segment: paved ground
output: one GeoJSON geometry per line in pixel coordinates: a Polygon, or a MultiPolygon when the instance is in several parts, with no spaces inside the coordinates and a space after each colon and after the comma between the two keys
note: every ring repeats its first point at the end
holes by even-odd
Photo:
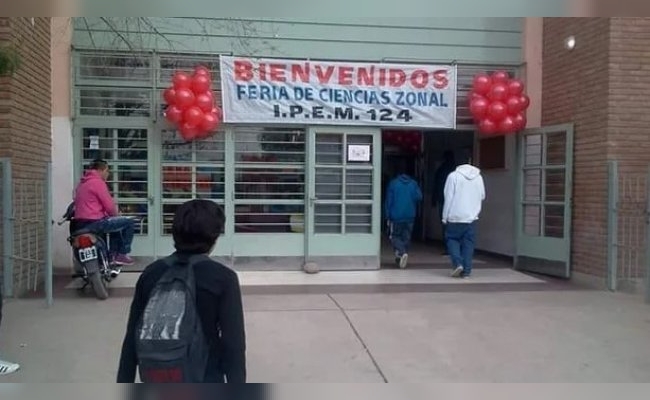
{"type": "MultiPolygon", "coordinates": [[[[255,382],[619,382],[650,382],[650,308],[636,298],[600,292],[572,290],[546,290],[531,292],[363,293],[268,295],[245,295],[249,379],[255,382]]],[[[0,339],[1,356],[20,362],[24,370],[1,381],[22,382],[77,382],[96,383],[113,381],[130,300],[126,297],[114,297],[101,303],[90,298],[59,298],[52,310],[45,309],[42,300],[11,301],[7,304],[0,339]]]]}

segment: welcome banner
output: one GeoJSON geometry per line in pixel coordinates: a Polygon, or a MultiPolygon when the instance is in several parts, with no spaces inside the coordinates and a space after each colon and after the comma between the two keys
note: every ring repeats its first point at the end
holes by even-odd
{"type": "Polygon", "coordinates": [[[263,59],[222,56],[220,60],[224,121],[228,123],[249,123],[323,125],[349,125],[454,129],[456,125],[457,68],[451,65],[429,65],[329,62],[302,60],[263,59]]]}

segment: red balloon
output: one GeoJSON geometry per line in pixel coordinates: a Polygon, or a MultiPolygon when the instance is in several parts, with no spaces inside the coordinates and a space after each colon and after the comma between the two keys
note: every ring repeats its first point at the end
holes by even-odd
{"type": "Polygon", "coordinates": [[[473,117],[477,120],[484,118],[488,110],[490,104],[487,99],[483,98],[476,98],[471,101],[470,106],[470,111],[473,117]]]}
{"type": "Polygon", "coordinates": [[[506,104],[500,101],[496,101],[489,104],[488,108],[487,113],[491,120],[498,122],[504,119],[508,115],[507,108],[506,104]]]}
{"type": "Polygon", "coordinates": [[[520,96],[521,110],[525,110],[529,107],[530,103],[530,99],[527,95],[523,94],[525,95],[520,96]]]}
{"type": "Polygon", "coordinates": [[[524,90],[524,84],[521,80],[517,79],[513,79],[508,82],[508,91],[511,96],[521,96],[524,90]]]}
{"type": "Polygon", "coordinates": [[[506,116],[499,124],[499,131],[502,133],[512,133],[516,132],[516,124],[514,118],[510,116],[506,116]]]}
{"type": "Polygon", "coordinates": [[[167,88],[169,89],[165,89],[163,93],[163,97],[165,101],[168,105],[174,104],[176,99],[176,90],[173,88],[167,88]]]}
{"type": "Polygon", "coordinates": [[[492,80],[489,75],[483,74],[479,74],[474,77],[473,84],[473,90],[476,94],[483,95],[487,95],[492,85],[492,80]]]}
{"type": "Polygon", "coordinates": [[[211,83],[210,78],[204,75],[197,75],[193,77],[192,82],[192,90],[193,90],[195,94],[204,93],[210,90],[211,83]]]}
{"type": "Polygon", "coordinates": [[[207,113],[211,112],[214,106],[212,97],[204,93],[197,95],[195,101],[195,105],[199,107],[202,111],[207,113]]]}
{"type": "Polygon", "coordinates": [[[181,125],[179,131],[181,135],[186,141],[190,141],[196,139],[200,132],[199,133],[199,128],[196,126],[191,126],[186,122],[181,125]]]}
{"type": "Polygon", "coordinates": [[[488,94],[488,98],[493,101],[505,101],[507,97],[508,93],[508,89],[506,85],[502,83],[498,83],[493,85],[492,86],[488,94]]]}
{"type": "Polygon", "coordinates": [[[195,101],[195,96],[193,92],[186,88],[176,90],[176,96],[175,103],[181,110],[185,110],[193,105],[195,101]]]}
{"type": "Polygon", "coordinates": [[[215,107],[212,109],[212,113],[217,115],[219,119],[219,121],[223,121],[223,112],[221,108],[219,107],[215,107]]]}
{"type": "Polygon", "coordinates": [[[527,122],[526,116],[522,113],[517,113],[513,118],[513,119],[515,123],[516,131],[520,131],[526,128],[527,122]]]}
{"type": "Polygon", "coordinates": [[[518,96],[511,96],[507,99],[506,103],[508,115],[509,114],[513,116],[519,113],[522,109],[520,99],[518,96]]]}
{"type": "Polygon", "coordinates": [[[488,118],[485,118],[480,121],[479,126],[479,131],[484,134],[493,134],[497,132],[498,125],[495,122],[488,118]]]}
{"type": "Polygon", "coordinates": [[[211,74],[210,70],[206,67],[201,65],[196,67],[194,73],[196,75],[203,75],[209,77],[207,78],[211,78],[211,74]]]}
{"type": "Polygon", "coordinates": [[[167,120],[172,123],[177,124],[181,122],[183,118],[183,112],[178,106],[174,105],[170,105],[165,111],[164,113],[167,120]]]}
{"type": "Polygon", "coordinates": [[[199,128],[204,132],[208,133],[213,131],[216,129],[220,122],[218,116],[215,114],[209,113],[205,113],[202,120],[199,128]]]}
{"type": "Polygon", "coordinates": [[[202,110],[195,106],[193,106],[184,111],[184,123],[195,127],[199,125],[202,122],[204,114],[202,110]]]}
{"type": "Polygon", "coordinates": [[[504,84],[508,83],[509,79],[510,79],[509,74],[505,71],[495,71],[492,75],[492,82],[495,84],[500,83],[504,84]]]}
{"type": "Polygon", "coordinates": [[[174,74],[172,79],[173,85],[176,90],[181,89],[188,89],[191,87],[192,79],[186,74],[182,72],[178,72],[174,74]]]}

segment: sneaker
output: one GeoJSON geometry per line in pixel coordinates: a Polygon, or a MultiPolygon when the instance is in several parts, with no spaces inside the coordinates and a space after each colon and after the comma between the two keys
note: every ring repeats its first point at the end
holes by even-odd
{"type": "Polygon", "coordinates": [[[130,266],[135,264],[135,262],[132,258],[127,255],[117,254],[114,259],[114,263],[115,265],[124,266],[130,266]]]}
{"type": "Polygon", "coordinates": [[[399,266],[401,269],[405,269],[407,265],[408,261],[408,253],[407,255],[406,253],[402,255],[399,260],[399,266]]]}
{"type": "Polygon", "coordinates": [[[457,266],[452,272],[451,276],[454,278],[458,278],[462,276],[464,269],[462,266],[457,266]]]}
{"type": "Polygon", "coordinates": [[[0,360],[0,375],[6,375],[11,374],[15,372],[20,369],[20,365],[15,363],[12,363],[0,360]]]}

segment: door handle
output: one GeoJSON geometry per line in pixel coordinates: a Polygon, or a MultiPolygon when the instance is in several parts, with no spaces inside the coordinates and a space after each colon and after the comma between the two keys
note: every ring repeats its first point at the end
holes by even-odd
{"type": "Polygon", "coordinates": [[[311,197],[309,198],[310,204],[310,206],[313,206],[314,204],[318,199],[317,197],[311,197]]]}
{"type": "Polygon", "coordinates": [[[153,196],[149,196],[148,199],[149,205],[153,206],[155,201],[155,198],[153,196]]]}

